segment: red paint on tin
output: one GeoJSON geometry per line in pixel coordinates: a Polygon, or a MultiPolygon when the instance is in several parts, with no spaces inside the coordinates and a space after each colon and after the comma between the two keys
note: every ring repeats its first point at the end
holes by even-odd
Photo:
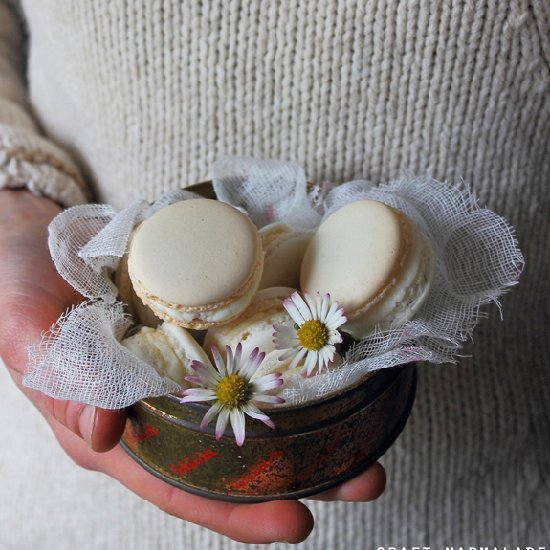
{"type": "Polygon", "coordinates": [[[147,423],[144,427],[139,433],[132,431],[127,431],[124,436],[125,440],[130,444],[136,444],[141,442],[148,438],[153,437],[159,434],[159,431],[154,427],[151,424],[147,423]]]}
{"type": "Polygon", "coordinates": [[[276,461],[284,457],[284,453],[281,451],[272,451],[265,457],[260,458],[251,468],[249,472],[231,481],[227,486],[228,488],[238,490],[244,490],[248,488],[250,484],[262,479],[272,468],[276,461]]]}
{"type": "Polygon", "coordinates": [[[203,449],[205,450],[196,452],[191,456],[186,457],[182,460],[175,463],[170,466],[171,471],[176,475],[182,476],[194,469],[205,463],[212,458],[218,455],[216,451],[209,449],[203,449]]]}

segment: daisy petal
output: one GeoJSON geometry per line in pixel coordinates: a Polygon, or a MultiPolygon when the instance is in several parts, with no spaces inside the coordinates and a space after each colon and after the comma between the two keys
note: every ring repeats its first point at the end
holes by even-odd
{"type": "Polygon", "coordinates": [[[297,292],[292,295],[292,299],[298,310],[302,316],[305,321],[312,319],[312,313],[308,305],[300,295],[297,292]]]}
{"type": "Polygon", "coordinates": [[[217,369],[220,374],[225,375],[227,372],[226,366],[221,356],[217,347],[216,346],[212,346],[211,348],[211,352],[217,369]]]}
{"type": "Polygon", "coordinates": [[[236,442],[238,446],[242,446],[244,442],[245,436],[245,419],[244,415],[242,411],[238,409],[234,409],[229,412],[231,425],[234,433],[236,442]]]}
{"type": "Polygon", "coordinates": [[[296,305],[291,299],[283,300],[283,305],[286,310],[294,321],[299,325],[303,324],[305,321],[299,310],[296,305]]]}
{"type": "Polygon", "coordinates": [[[284,382],[280,373],[272,373],[260,377],[257,379],[253,379],[252,383],[256,392],[260,392],[269,391],[276,388],[282,386],[284,382]]]}
{"type": "Polygon", "coordinates": [[[247,378],[251,378],[257,370],[265,357],[265,353],[263,352],[259,353],[259,348],[254,348],[254,349],[247,363],[241,368],[240,372],[243,376],[247,378]]]}
{"type": "Polygon", "coordinates": [[[227,425],[230,415],[230,411],[222,407],[222,409],[219,415],[216,423],[215,436],[218,441],[221,438],[226,429],[227,425]]]}
{"type": "Polygon", "coordinates": [[[322,349],[318,354],[318,359],[317,364],[318,372],[321,373],[326,364],[325,359],[326,361],[326,358],[325,349],[322,349]]]}
{"type": "Polygon", "coordinates": [[[304,368],[307,373],[308,378],[316,366],[317,361],[318,353],[316,352],[309,352],[307,356],[304,364],[304,368]]]}
{"type": "Polygon", "coordinates": [[[289,366],[289,369],[292,369],[298,366],[298,365],[307,352],[307,349],[303,348],[298,351],[298,352],[294,358],[289,366]]]}
{"type": "Polygon", "coordinates": [[[268,395],[262,394],[258,394],[260,395],[254,395],[252,399],[254,401],[252,402],[270,403],[277,404],[281,404],[285,402],[285,399],[279,396],[268,395]]]}
{"type": "Polygon", "coordinates": [[[221,374],[216,371],[211,365],[208,365],[198,361],[193,361],[191,365],[193,369],[202,380],[201,384],[211,386],[215,385],[222,378],[221,374]]]}
{"type": "Polygon", "coordinates": [[[231,347],[228,344],[226,347],[226,367],[228,374],[233,374],[234,370],[234,366],[235,364],[233,354],[231,347]]]}
{"type": "Polygon", "coordinates": [[[204,368],[205,368],[205,364],[202,362],[198,360],[193,360],[191,363],[191,367],[196,370],[198,370],[204,368]]]}
{"type": "Polygon", "coordinates": [[[201,421],[199,427],[202,430],[206,427],[215,416],[219,413],[222,408],[221,404],[215,403],[217,404],[212,405],[207,412],[201,421]]]}
{"type": "Polygon", "coordinates": [[[337,328],[346,322],[347,318],[342,314],[343,309],[339,309],[335,314],[331,316],[326,319],[325,323],[329,330],[333,330],[337,328]]]}
{"type": "Polygon", "coordinates": [[[310,292],[305,291],[304,294],[305,299],[309,308],[311,314],[311,318],[316,319],[318,319],[318,312],[314,298],[308,293],[310,292]]]}
{"type": "Polygon", "coordinates": [[[323,318],[321,317],[322,311],[322,300],[319,292],[316,292],[315,296],[316,310],[318,315],[317,319],[319,320],[323,318]]]}
{"type": "Polygon", "coordinates": [[[324,322],[325,319],[329,308],[330,302],[330,298],[329,294],[325,294],[322,299],[321,307],[320,311],[320,315],[319,319],[324,322]]]}
{"type": "Polygon", "coordinates": [[[184,391],[184,397],[180,400],[181,403],[209,401],[215,399],[215,394],[212,390],[203,388],[190,388],[184,391]]]}
{"type": "Polygon", "coordinates": [[[333,302],[330,307],[328,312],[326,316],[326,319],[329,319],[334,316],[335,312],[336,313],[339,308],[339,306],[337,302],[333,302]]]}
{"type": "Polygon", "coordinates": [[[242,352],[242,345],[240,341],[235,348],[234,358],[235,364],[239,364],[241,360],[242,352]]]}
{"type": "Polygon", "coordinates": [[[269,417],[269,416],[262,412],[254,405],[250,403],[242,410],[251,417],[259,420],[273,429],[275,426],[273,422],[269,417]]]}
{"type": "Polygon", "coordinates": [[[334,349],[328,348],[327,348],[323,350],[323,366],[327,366],[334,361],[334,349]]]}

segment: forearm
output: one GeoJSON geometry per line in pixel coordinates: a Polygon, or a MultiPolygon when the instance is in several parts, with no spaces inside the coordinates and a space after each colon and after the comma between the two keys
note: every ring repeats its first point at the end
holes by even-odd
{"type": "Polygon", "coordinates": [[[37,195],[45,195],[66,206],[85,202],[89,196],[86,185],[79,174],[78,169],[65,152],[41,135],[31,113],[24,82],[24,34],[14,1],[0,0],[0,188],[27,188],[37,195]]]}

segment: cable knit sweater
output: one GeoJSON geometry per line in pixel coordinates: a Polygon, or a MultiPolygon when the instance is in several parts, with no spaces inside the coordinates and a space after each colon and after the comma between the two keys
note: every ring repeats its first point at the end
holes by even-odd
{"type": "MultiPolygon", "coordinates": [[[[282,0],[277,2],[164,0],[141,2],[126,0],[24,0],[20,14],[14,2],[0,0],[0,186],[27,186],[68,206],[91,197],[121,207],[138,196],[151,200],[162,192],[207,179],[212,162],[227,154],[295,160],[304,166],[310,180],[344,182],[358,177],[382,182],[408,171],[451,181],[462,179],[471,184],[482,202],[514,224],[527,266],[519,286],[503,300],[503,323],[496,308],[490,309],[460,367],[422,366],[416,402],[407,428],[383,459],[389,477],[385,495],[373,504],[312,503],[318,526],[302,547],[375,549],[381,546],[533,546],[550,544],[550,380],[548,326],[550,207],[550,6],[547,0],[471,1],[447,0],[321,1],[282,0]],[[26,19],[29,39],[27,72],[29,96],[23,86],[22,19],[26,19]]],[[[34,480],[34,500],[19,497],[26,507],[17,514],[18,497],[4,507],[0,541],[13,549],[39,544],[41,548],[236,548],[242,545],[170,518],[98,475],[66,508],[55,497],[56,478],[34,480]],[[97,529],[94,517],[111,505],[110,520],[97,529]],[[20,516],[34,518],[24,529],[18,529],[20,516]]],[[[0,465],[7,468],[9,455],[3,450],[0,465]]]]}

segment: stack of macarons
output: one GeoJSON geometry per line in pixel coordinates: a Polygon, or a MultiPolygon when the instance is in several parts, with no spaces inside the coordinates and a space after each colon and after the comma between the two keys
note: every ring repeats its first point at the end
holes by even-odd
{"type": "Polygon", "coordinates": [[[124,343],[143,359],[160,363],[166,374],[182,383],[193,359],[204,360],[204,352],[198,342],[204,340],[204,351],[215,345],[220,351],[241,341],[246,348],[260,347],[266,354],[265,368],[285,370],[285,363],[277,363],[278,352],[273,345],[273,324],[293,326],[294,322],[283,306],[283,301],[297,290],[329,295],[344,308],[348,322],[340,328],[358,340],[371,333],[374,328],[391,328],[411,318],[426,298],[434,269],[434,257],[430,242],[403,213],[380,202],[363,200],[350,203],[328,216],[314,233],[295,229],[279,222],[258,230],[246,214],[228,204],[208,199],[190,199],[163,208],[141,223],[132,235],[127,260],[121,263],[117,277],[121,299],[128,303],[146,327],[124,343]],[[186,329],[208,331],[188,336],[186,329]],[[172,351],[180,358],[178,363],[172,358],[172,351]],[[154,329],[161,319],[165,323],[154,329]]]}

